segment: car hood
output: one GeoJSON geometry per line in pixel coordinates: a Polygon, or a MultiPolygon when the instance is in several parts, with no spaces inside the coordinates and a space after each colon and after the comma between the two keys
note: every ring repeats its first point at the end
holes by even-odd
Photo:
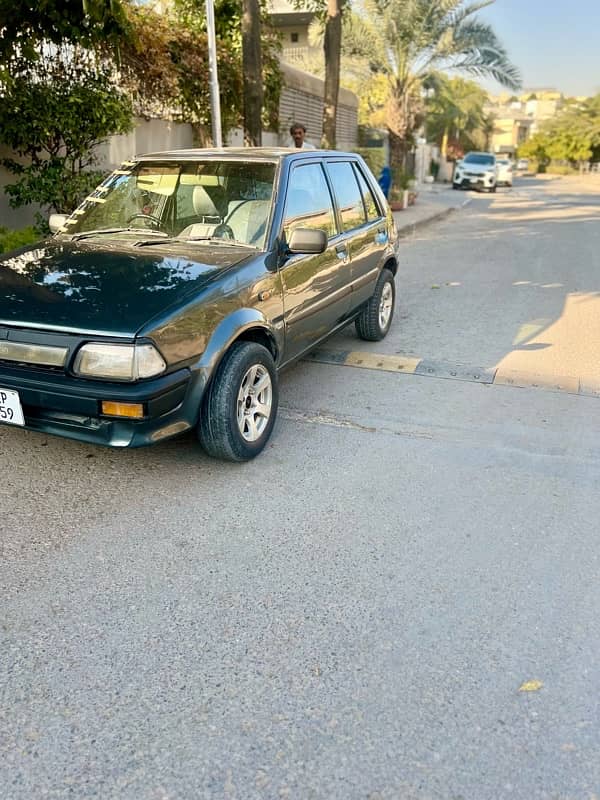
{"type": "Polygon", "coordinates": [[[168,244],[145,248],[102,246],[85,242],[51,240],[0,258],[0,322],[30,327],[124,335],[133,335],[142,325],[170,307],[178,304],[209,281],[215,274],[238,263],[248,256],[248,252],[221,246],[198,245],[183,255],[165,254],[168,244]]]}

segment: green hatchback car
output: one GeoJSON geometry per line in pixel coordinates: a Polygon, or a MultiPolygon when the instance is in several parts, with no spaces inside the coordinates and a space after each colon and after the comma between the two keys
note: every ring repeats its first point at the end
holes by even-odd
{"type": "Polygon", "coordinates": [[[250,460],[264,448],[274,425],[278,404],[278,371],[354,320],[359,337],[375,342],[387,335],[394,312],[398,241],[393,218],[376,181],[359,155],[341,152],[254,148],[165,152],[142,156],[116,170],[68,217],[55,215],[50,219],[51,239],[0,257],[0,423],[117,447],[149,445],[193,428],[209,455],[234,461],[250,460]]]}

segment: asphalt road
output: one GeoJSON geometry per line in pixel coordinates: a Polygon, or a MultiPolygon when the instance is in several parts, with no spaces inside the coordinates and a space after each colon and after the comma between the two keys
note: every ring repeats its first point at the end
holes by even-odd
{"type": "MultiPolygon", "coordinates": [[[[575,394],[304,362],[282,376],[282,410],[271,444],[258,461],[237,467],[204,458],[190,437],[143,451],[115,452],[1,427],[0,797],[4,800],[87,798],[137,800],[226,799],[428,800],[591,800],[600,794],[600,688],[599,399],[575,394]]],[[[591,183],[523,180],[510,192],[474,197],[470,206],[403,243],[397,319],[387,340],[377,345],[360,344],[350,331],[332,340],[329,346],[486,366],[525,358],[528,369],[594,378],[599,334],[598,310],[599,186],[591,183]]]]}

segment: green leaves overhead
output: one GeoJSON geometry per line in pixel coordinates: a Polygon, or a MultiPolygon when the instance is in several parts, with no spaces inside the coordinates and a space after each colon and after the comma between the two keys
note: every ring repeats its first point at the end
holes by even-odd
{"type": "Polygon", "coordinates": [[[123,6],[119,0],[43,0],[33,3],[28,0],[0,0],[0,60],[5,61],[16,54],[34,60],[37,56],[36,44],[43,41],[59,45],[67,41],[71,43],[89,46],[101,42],[115,42],[126,33],[127,21],[123,6]]]}

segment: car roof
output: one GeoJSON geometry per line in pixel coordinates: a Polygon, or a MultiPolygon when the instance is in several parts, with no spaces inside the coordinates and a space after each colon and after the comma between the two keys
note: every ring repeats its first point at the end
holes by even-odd
{"type": "Polygon", "coordinates": [[[469,155],[479,155],[496,157],[497,156],[493,153],[484,151],[470,151],[465,154],[465,158],[469,155]]]}
{"type": "Polygon", "coordinates": [[[277,161],[292,158],[318,158],[338,156],[357,158],[357,154],[332,150],[314,150],[298,148],[272,147],[249,147],[235,148],[200,148],[153,152],[134,156],[135,161],[157,160],[172,161],[192,161],[200,159],[226,159],[250,161],[255,160],[266,160],[277,161]]]}

